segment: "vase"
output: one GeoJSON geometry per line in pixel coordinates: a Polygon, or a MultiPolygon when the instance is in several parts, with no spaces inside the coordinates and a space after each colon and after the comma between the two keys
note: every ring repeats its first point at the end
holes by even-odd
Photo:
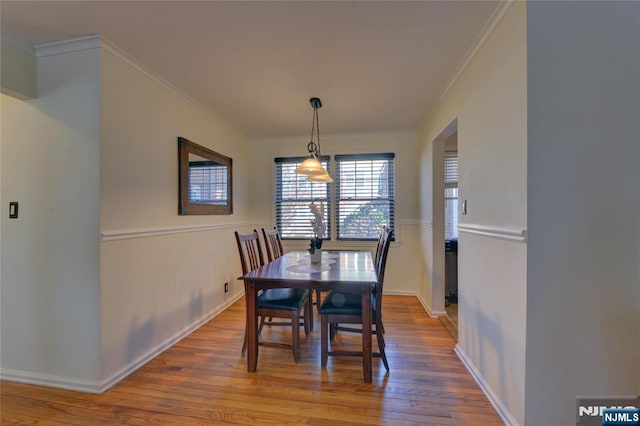
{"type": "Polygon", "coordinates": [[[317,264],[321,263],[321,257],[322,253],[321,249],[316,249],[313,254],[312,252],[310,255],[310,262],[313,264],[317,264]]]}

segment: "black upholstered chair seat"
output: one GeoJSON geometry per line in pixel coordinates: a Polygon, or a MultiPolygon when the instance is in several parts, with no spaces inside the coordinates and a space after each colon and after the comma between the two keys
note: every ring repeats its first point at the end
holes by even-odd
{"type": "MultiPolygon", "coordinates": [[[[362,313],[362,299],[360,294],[350,293],[344,293],[336,291],[330,291],[325,297],[318,310],[319,314],[334,315],[356,315],[360,316],[362,313]]],[[[375,307],[375,302],[373,294],[371,305],[375,307]]],[[[373,310],[373,315],[375,318],[375,308],[373,310]]]]}
{"type": "Polygon", "coordinates": [[[307,301],[306,296],[309,296],[309,290],[305,289],[283,288],[277,288],[275,289],[267,289],[258,296],[257,301],[257,307],[261,309],[269,309],[284,310],[297,311],[301,309],[303,304],[307,301]]]}

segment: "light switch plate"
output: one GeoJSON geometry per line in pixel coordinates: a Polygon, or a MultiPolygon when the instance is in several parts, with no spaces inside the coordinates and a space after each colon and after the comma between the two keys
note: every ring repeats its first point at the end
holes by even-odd
{"type": "Polygon", "coordinates": [[[9,205],[9,218],[18,218],[18,202],[10,202],[9,205]]]}

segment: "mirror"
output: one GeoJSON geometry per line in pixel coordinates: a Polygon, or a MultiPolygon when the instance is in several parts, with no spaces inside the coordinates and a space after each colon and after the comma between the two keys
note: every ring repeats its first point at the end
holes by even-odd
{"type": "Polygon", "coordinates": [[[179,215],[205,215],[232,214],[232,159],[178,136],[179,182],[179,215]]]}

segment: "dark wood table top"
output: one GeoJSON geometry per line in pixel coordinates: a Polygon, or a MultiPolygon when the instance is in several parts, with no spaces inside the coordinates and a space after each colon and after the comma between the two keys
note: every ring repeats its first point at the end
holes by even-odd
{"type": "Polygon", "coordinates": [[[262,284],[270,282],[285,282],[289,285],[294,286],[298,283],[308,288],[310,282],[315,283],[318,289],[324,289],[327,283],[331,283],[331,288],[339,288],[343,290],[364,285],[376,285],[377,277],[374,269],[371,254],[367,251],[323,251],[322,263],[318,266],[310,264],[309,255],[305,250],[289,252],[269,263],[240,277],[239,279],[249,281],[258,281],[262,284]]]}

